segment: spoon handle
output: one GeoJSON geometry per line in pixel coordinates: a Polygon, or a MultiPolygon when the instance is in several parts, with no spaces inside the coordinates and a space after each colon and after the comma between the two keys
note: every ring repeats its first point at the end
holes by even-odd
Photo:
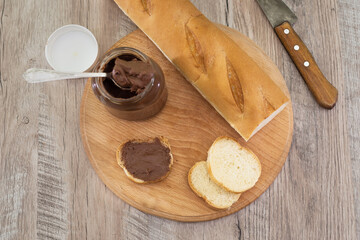
{"type": "Polygon", "coordinates": [[[30,68],[32,69],[28,69],[23,75],[23,78],[29,83],[36,83],[52,81],[58,80],[71,79],[80,78],[99,77],[106,77],[106,73],[86,73],[88,72],[80,73],[74,73],[60,72],[52,70],[46,69],[42,69],[30,68]]]}

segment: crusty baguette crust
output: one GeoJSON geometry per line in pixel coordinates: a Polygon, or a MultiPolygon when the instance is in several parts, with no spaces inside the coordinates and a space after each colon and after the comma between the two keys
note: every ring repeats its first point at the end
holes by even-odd
{"type": "Polygon", "coordinates": [[[158,137],[162,145],[170,149],[170,152],[169,152],[171,159],[170,158],[169,170],[166,175],[165,175],[158,179],[153,181],[145,181],[141,179],[134,177],[125,167],[121,157],[122,156],[121,151],[125,143],[129,142],[128,141],[141,143],[142,142],[151,142],[155,139],[154,138],[150,138],[145,140],[137,139],[129,140],[121,144],[118,148],[116,152],[116,157],[118,165],[123,169],[127,177],[131,180],[137,183],[142,184],[153,183],[161,181],[167,177],[170,173],[173,163],[173,155],[172,155],[170,146],[168,142],[168,139],[162,136],[158,137]]]}
{"type": "MultiPolygon", "coordinates": [[[[212,172],[211,165],[209,160],[206,160],[207,164],[208,172],[210,177],[216,184],[230,192],[235,193],[241,193],[246,191],[252,188],[253,186],[250,187],[240,192],[237,192],[232,190],[227,187],[222,183],[217,180],[214,176],[212,172]]],[[[221,141],[219,140],[226,139],[231,140],[237,143],[241,148],[246,150],[251,154],[252,154],[257,161],[257,163],[261,174],[262,169],[260,160],[258,158],[251,150],[247,148],[242,146],[237,140],[231,137],[223,136],[222,137],[218,137],[213,143],[212,145],[216,144],[216,142],[221,141]]],[[[208,156],[209,156],[209,152],[211,148],[209,148],[208,152],[208,156]]]]}
{"type": "Polygon", "coordinates": [[[246,49],[241,48],[230,34],[226,34],[215,24],[210,21],[187,0],[148,0],[144,1],[136,0],[114,0],[118,5],[159,48],[184,76],[199,92],[229,123],[246,141],[258,130],[258,126],[262,127],[274,117],[273,112],[278,113],[277,109],[283,109],[285,104],[289,103],[289,98],[274,81],[251,56],[247,54],[246,49]]]}
{"type": "MultiPolygon", "coordinates": [[[[227,209],[231,207],[232,206],[224,208],[219,206],[214,205],[213,203],[206,198],[206,196],[204,196],[200,193],[197,190],[192,183],[191,178],[191,174],[192,176],[193,171],[199,163],[200,165],[201,163],[202,162],[198,162],[194,164],[189,171],[188,176],[188,183],[190,187],[197,196],[201,198],[212,208],[216,210],[223,209],[227,209]]],[[[240,199],[240,196],[239,197],[240,199]]]]}

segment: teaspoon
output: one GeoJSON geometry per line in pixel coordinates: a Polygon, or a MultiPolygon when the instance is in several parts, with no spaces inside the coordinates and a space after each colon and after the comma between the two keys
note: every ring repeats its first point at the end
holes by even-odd
{"type": "Polygon", "coordinates": [[[129,90],[132,88],[126,88],[119,85],[114,79],[111,72],[109,73],[89,73],[91,72],[75,73],[61,72],[53,70],[48,69],[44,69],[30,68],[32,69],[28,69],[23,75],[23,78],[29,83],[38,83],[52,81],[70,79],[82,78],[99,77],[104,77],[108,78],[112,80],[116,86],[123,90],[129,90]]]}

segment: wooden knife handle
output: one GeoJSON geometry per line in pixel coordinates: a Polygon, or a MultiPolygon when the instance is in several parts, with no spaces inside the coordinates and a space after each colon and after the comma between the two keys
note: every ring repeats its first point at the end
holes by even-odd
{"type": "Polygon", "coordinates": [[[308,49],[300,38],[288,22],[284,22],[284,23],[274,28],[277,35],[286,49],[306,83],[308,87],[314,96],[317,102],[323,107],[329,109],[333,108],[335,106],[338,96],[338,91],[324,76],[315,61],[308,49]]]}

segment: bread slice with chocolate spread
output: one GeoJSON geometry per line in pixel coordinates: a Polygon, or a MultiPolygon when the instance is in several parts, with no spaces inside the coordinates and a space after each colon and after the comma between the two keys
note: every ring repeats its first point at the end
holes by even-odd
{"type": "Polygon", "coordinates": [[[173,157],[168,140],[164,137],[160,136],[155,138],[144,140],[135,139],[125,142],[119,146],[116,152],[116,158],[120,167],[122,167],[127,177],[133,181],[140,184],[158,182],[167,177],[173,164],[173,157]]]}

